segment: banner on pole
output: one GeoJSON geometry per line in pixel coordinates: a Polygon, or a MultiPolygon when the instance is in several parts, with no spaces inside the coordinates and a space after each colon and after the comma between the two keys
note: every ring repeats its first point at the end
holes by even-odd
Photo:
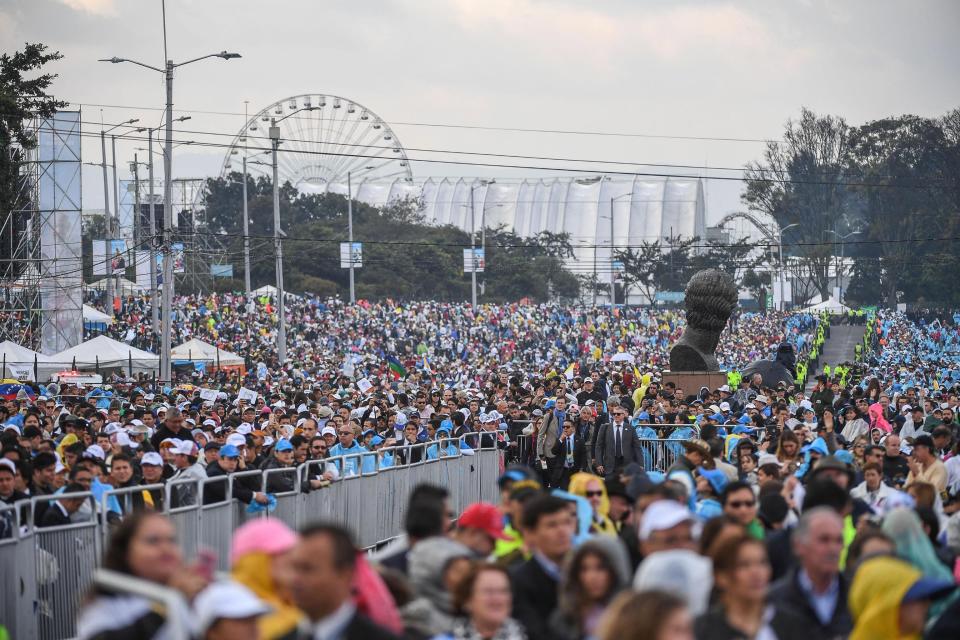
{"type": "Polygon", "coordinates": [[[485,250],[482,248],[468,249],[463,249],[463,268],[465,273],[471,273],[475,272],[480,273],[484,272],[485,268],[485,250]]]}
{"type": "Polygon", "coordinates": [[[356,242],[351,243],[347,242],[340,243],[340,258],[341,268],[348,269],[351,267],[357,268],[362,267],[362,243],[356,242]]]}

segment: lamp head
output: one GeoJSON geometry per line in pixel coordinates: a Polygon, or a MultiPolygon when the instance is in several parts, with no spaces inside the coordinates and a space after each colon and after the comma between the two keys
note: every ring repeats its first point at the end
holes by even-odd
{"type": "Polygon", "coordinates": [[[241,58],[241,55],[239,53],[223,51],[214,55],[226,60],[237,58],[241,58]]]}

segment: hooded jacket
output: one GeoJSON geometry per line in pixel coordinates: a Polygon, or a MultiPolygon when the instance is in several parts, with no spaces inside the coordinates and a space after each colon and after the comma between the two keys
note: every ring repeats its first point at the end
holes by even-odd
{"type": "Polygon", "coordinates": [[[854,627],[849,640],[882,640],[886,639],[919,640],[920,635],[902,635],[899,630],[899,612],[902,601],[909,588],[922,576],[921,572],[901,560],[889,557],[877,557],[864,562],[857,571],[850,590],[849,605],[854,621],[854,627]]]}
{"type": "Polygon", "coordinates": [[[401,608],[401,615],[406,626],[410,626],[428,636],[432,636],[448,632],[452,629],[454,622],[452,597],[444,582],[444,575],[451,562],[459,558],[471,559],[473,555],[470,549],[459,543],[444,537],[432,537],[418,542],[408,554],[408,573],[411,585],[418,596],[401,608]]]}

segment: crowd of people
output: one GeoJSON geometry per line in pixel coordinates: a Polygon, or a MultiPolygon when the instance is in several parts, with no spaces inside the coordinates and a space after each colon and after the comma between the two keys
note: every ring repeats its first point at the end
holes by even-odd
{"type": "MultiPolygon", "coordinates": [[[[232,385],[214,373],[173,386],[116,378],[108,388],[28,387],[10,395],[1,410],[0,501],[16,506],[29,496],[50,495],[29,517],[29,526],[52,527],[95,517],[114,526],[103,566],[177,591],[182,599],[180,611],[160,612],[147,600],[99,588],[86,600],[78,619],[79,638],[162,637],[181,614],[200,638],[657,638],[960,638],[960,419],[960,335],[956,316],[880,311],[870,315],[857,361],[838,363],[811,388],[745,375],[715,388],[685,389],[661,377],[670,345],[682,327],[682,315],[629,309],[583,311],[550,306],[488,305],[479,309],[438,303],[357,305],[305,300],[296,310],[291,366],[278,368],[270,355],[269,302],[221,297],[178,304],[181,337],[199,336],[251,358],[249,374],[232,385]],[[351,474],[467,451],[485,442],[503,451],[499,504],[476,503],[454,514],[445,488],[423,485],[407,498],[404,535],[371,554],[357,552],[354,533],[322,522],[294,532],[267,516],[234,533],[230,576],[213,576],[204,562],[182,560],[165,507],[200,501],[184,482],[169,494],[155,487],[178,479],[232,478],[233,498],[269,512],[272,496],[297,486],[316,491],[351,474]],[[129,502],[89,501],[75,495],[143,485],[129,502]],[[652,458],[650,444],[664,445],[673,456],[652,458]],[[272,470],[267,479],[234,473],[252,469],[272,470]]],[[[796,350],[810,349],[818,324],[811,316],[770,313],[734,317],[717,350],[727,367],[772,354],[784,343],[796,350]]],[[[24,524],[6,509],[0,528],[24,524]]],[[[220,501],[225,495],[207,491],[202,500],[220,501]]]]}

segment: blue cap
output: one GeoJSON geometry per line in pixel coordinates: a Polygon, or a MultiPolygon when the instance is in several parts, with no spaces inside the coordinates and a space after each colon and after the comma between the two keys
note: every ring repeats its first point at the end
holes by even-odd
{"type": "Polygon", "coordinates": [[[699,466],[698,471],[700,475],[707,479],[714,491],[718,496],[722,494],[728,483],[727,475],[722,470],[709,470],[699,466]]]}
{"type": "Polygon", "coordinates": [[[717,413],[710,416],[711,419],[722,423],[723,422],[725,421],[725,417],[720,413],[717,413]]]}
{"type": "Polygon", "coordinates": [[[240,455],[239,449],[235,445],[229,444],[221,447],[218,454],[222,457],[233,457],[238,458],[240,455]]]}
{"type": "Polygon", "coordinates": [[[293,445],[288,440],[284,439],[280,439],[274,447],[275,451],[293,451],[293,445]]]}
{"type": "Polygon", "coordinates": [[[368,429],[364,431],[363,431],[361,435],[361,437],[365,437],[369,434],[373,434],[376,435],[376,432],[372,429],[368,429]]]}
{"type": "Polygon", "coordinates": [[[449,419],[444,419],[440,425],[439,430],[445,430],[452,431],[453,427],[453,422],[449,419]]]}
{"type": "Polygon", "coordinates": [[[378,446],[384,442],[383,438],[379,436],[374,436],[371,440],[370,444],[372,445],[370,446],[378,446]]]}
{"type": "Polygon", "coordinates": [[[949,581],[923,576],[918,579],[907,591],[903,598],[902,602],[906,603],[924,600],[934,600],[949,594],[954,589],[956,585],[949,581]]]}

